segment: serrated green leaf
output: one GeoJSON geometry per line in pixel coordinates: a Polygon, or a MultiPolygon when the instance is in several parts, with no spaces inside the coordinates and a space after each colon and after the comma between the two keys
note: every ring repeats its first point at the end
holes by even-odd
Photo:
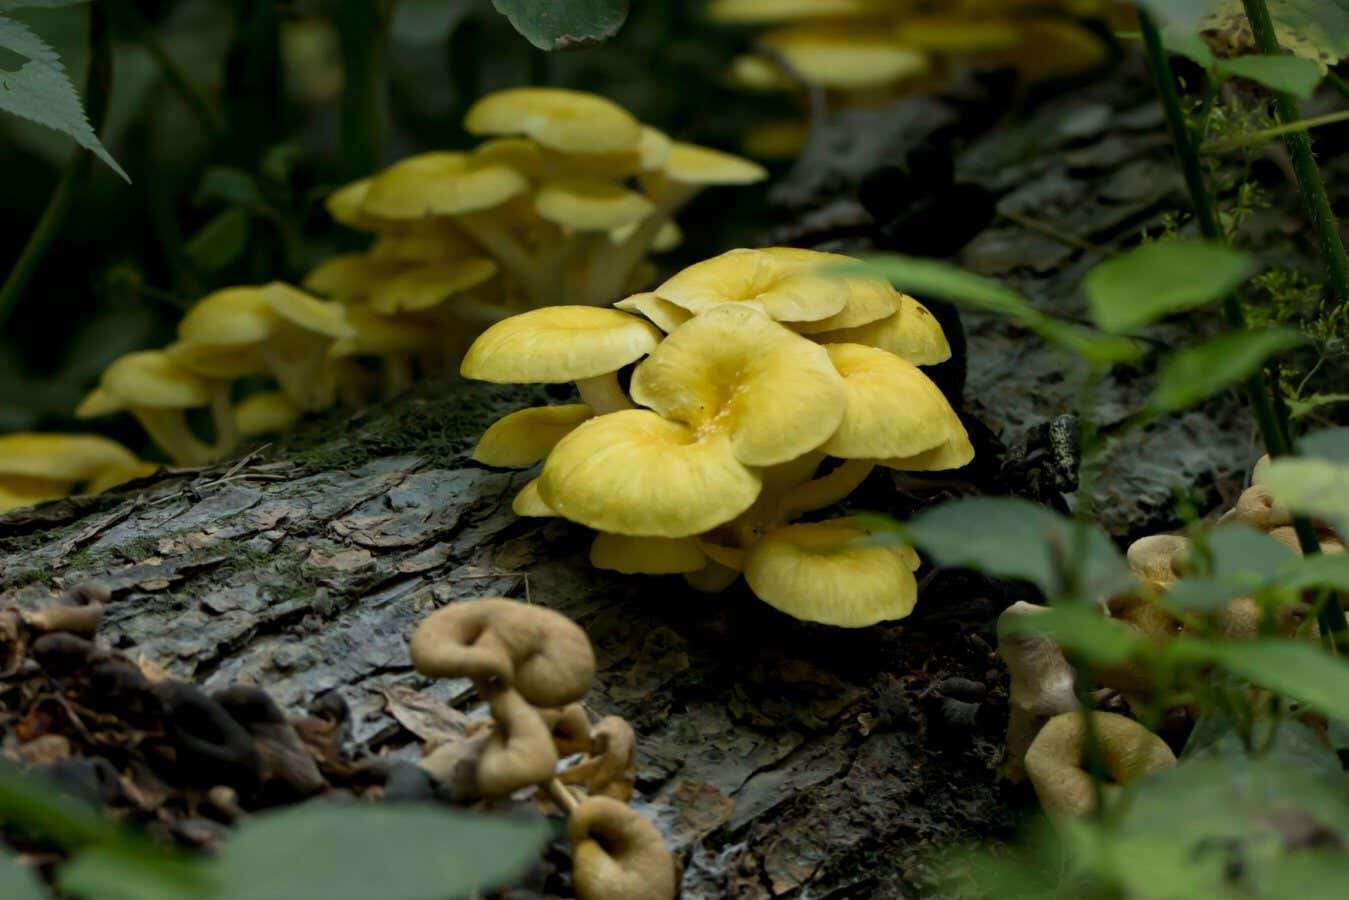
{"type": "Polygon", "coordinates": [[[186,244],[185,253],[197,268],[209,272],[223,269],[239,258],[247,247],[251,228],[249,215],[245,210],[235,207],[217,215],[198,231],[186,244]]]}
{"type": "Polygon", "coordinates": [[[1287,546],[1264,533],[1242,523],[1230,522],[1216,527],[1209,533],[1207,540],[1212,559],[1212,577],[1246,584],[1255,587],[1272,577],[1297,559],[1298,555],[1287,546]]]}
{"type": "Polygon", "coordinates": [[[1309,60],[1294,56],[1272,56],[1252,55],[1220,61],[1215,68],[1222,75],[1239,77],[1254,81],[1272,90],[1293,94],[1306,99],[1312,95],[1323,76],[1320,66],[1309,60]]]}
{"type": "Polygon", "coordinates": [[[0,847],[0,896],[8,900],[46,900],[47,896],[38,879],[31,869],[18,863],[12,854],[0,847]]]}
{"type": "Polygon", "coordinates": [[[1349,464],[1342,464],[1319,458],[1295,458],[1283,457],[1272,461],[1266,473],[1266,485],[1271,495],[1294,511],[1329,520],[1342,535],[1349,535],[1349,464]]]}
{"type": "Polygon", "coordinates": [[[129,177],[108,152],[88,122],[79,95],[57,53],[26,25],[0,14],[0,47],[22,57],[26,62],[17,71],[0,71],[0,111],[4,111],[66,134],[105,163],[129,183],[129,177]]]}
{"type": "Polygon", "coordinates": [[[236,900],[432,900],[466,896],[503,885],[523,874],[537,859],[552,830],[542,819],[521,819],[421,806],[346,806],[316,803],[247,819],[226,844],[215,867],[221,896],[236,900]]]}
{"type": "Polygon", "coordinates": [[[1238,383],[1253,373],[1271,356],[1304,343],[1307,339],[1296,330],[1288,328],[1228,332],[1199,345],[1176,352],[1166,358],[1159,369],[1157,386],[1148,402],[1148,409],[1154,413],[1167,413],[1187,408],[1238,383]]]}
{"type": "Polygon", "coordinates": [[[1095,323],[1105,330],[1118,333],[1131,331],[1169,315],[1215,302],[1230,293],[1250,277],[1255,265],[1249,255],[1215,242],[1169,240],[1145,245],[1102,263],[1088,272],[1083,285],[1095,323]]]}
{"type": "Polygon", "coordinates": [[[628,14],[628,0],[569,0],[565,3],[554,0],[493,0],[494,7],[508,18],[517,31],[538,48],[548,51],[576,49],[604,41],[614,36],[624,24],[628,14]]]}

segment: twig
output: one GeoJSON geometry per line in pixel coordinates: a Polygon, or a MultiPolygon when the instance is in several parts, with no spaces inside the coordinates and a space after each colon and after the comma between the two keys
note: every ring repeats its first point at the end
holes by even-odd
{"type": "Polygon", "coordinates": [[[1032,231],[1042,234],[1068,246],[1088,252],[1094,252],[1102,250],[1102,248],[1086,240],[1064,231],[1060,230],[1051,224],[1016,212],[1004,210],[998,210],[999,215],[1011,222],[1032,231]]]}

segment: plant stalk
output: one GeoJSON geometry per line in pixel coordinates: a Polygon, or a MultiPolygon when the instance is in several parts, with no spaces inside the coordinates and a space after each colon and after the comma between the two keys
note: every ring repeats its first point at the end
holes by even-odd
{"type": "MultiPolygon", "coordinates": [[[[4,326],[59,234],[88,177],[93,161],[93,153],[78,147],[67,162],[62,175],[32,233],[0,289],[0,327],[4,326]]],[[[90,39],[91,54],[86,80],[85,97],[89,121],[94,132],[99,133],[106,114],[113,76],[113,58],[104,11],[96,4],[90,4],[90,39]]]]}

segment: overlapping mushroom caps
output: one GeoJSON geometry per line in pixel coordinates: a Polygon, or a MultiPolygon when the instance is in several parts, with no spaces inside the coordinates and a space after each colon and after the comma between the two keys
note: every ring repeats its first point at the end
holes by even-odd
{"type": "MultiPolygon", "coordinates": [[[[830,106],[872,105],[916,93],[943,90],[963,67],[1014,69],[1026,84],[1077,75],[1103,63],[1109,57],[1109,46],[1085,19],[1105,18],[1120,31],[1132,27],[1110,0],[1038,0],[1034,4],[993,0],[947,0],[939,4],[898,3],[893,0],[715,0],[706,7],[710,20],[727,26],[754,26],[747,52],[733,61],[728,80],[741,89],[762,92],[790,92],[816,109],[821,101],[830,106]]],[[[772,157],[793,157],[804,147],[807,132],[790,121],[769,123],[747,134],[745,147],[772,157]]]]}
{"type": "Polygon", "coordinates": [[[724,590],[744,573],[752,590],[764,601],[797,618],[852,628],[909,615],[916,601],[917,556],[909,548],[878,543],[855,519],[793,524],[795,519],[844,501],[878,465],[913,470],[956,468],[968,463],[973,452],[960,419],[937,387],[916,365],[942,361],[951,353],[936,321],[920,304],[881,281],[864,277],[838,278],[824,270],[849,258],[795,247],[732,251],[689,267],[650,291],[620,300],[612,310],[560,306],[521,314],[488,329],[469,350],[460,371],[467,377],[500,382],[577,382],[584,403],[520,410],[488,428],[474,455],[488,465],[525,467],[543,461],[541,473],[518,493],[512,507],[521,516],[559,516],[596,530],[590,560],[598,567],[630,574],[681,574],[699,590],[724,590]],[[634,362],[625,394],[618,372],[634,362]]]}
{"type": "Polygon", "coordinates": [[[635,774],[636,735],[623,718],[608,715],[592,726],[581,702],[594,676],[595,659],[587,636],[575,623],[552,610],[503,598],[458,602],[431,615],[418,626],[411,639],[410,652],[415,669],[430,677],[469,677],[490,709],[492,727],[433,749],[420,763],[427,774],[451,786],[460,802],[482,799],[490,802],[535,786],[569,818],[568,833],[574,848],[573,878],[578,896],[590,900],[671,900],[675,895],[675,864],[656,827],[625,804],[632,796],[635,774]],[[558,773],[559,759],[584,754],[580,761],[558,773]]]}
{"type": "Polygon", "coordinates": [[[140,461],[131,451],[115,441],[95,435],[35,433],[15,433],[0,436],[0,513],[49,500],[65,497],[80,490],[97,493],[151,473],[158,466],[140,461]]]}

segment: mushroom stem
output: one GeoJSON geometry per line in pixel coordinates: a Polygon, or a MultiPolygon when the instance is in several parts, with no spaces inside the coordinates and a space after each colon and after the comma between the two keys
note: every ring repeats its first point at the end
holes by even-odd
{"type": "Polygon", "coordinates": [[[414,377],[411,357],[405,353],[390,353],[383,356],[384,378],[384,392],[386,398],[391,398],[409,389],[414,384],[414,377]]]}
{"type": "Polygon", "coordinates": [[[874,462],[867,460],[846,460],[829,474],[801,485],[780,502],[776,518],[778,522],[786,522],[804,513],[822,509],[842,501],[861,485],[875,467],[874,462]]]}
{"type": "Polygon", "coordinates": [[[560,780],[555,777],[539,785],[563,812],[569,816],[574,812],[579,805],[579,800],[571,790],[562,784],[560,780]]]}
{"type": "Polygon", "coordinates": [[[610,251],[594,253],[589,262],[586,280],[587,293],[584,299],[577,302],[601,306],[617,301],[632,272],[647,253],[663,226],[677,210],[696,195],[697,190],[678,189],[658,203],[656,207],[624,241],[610,251]]]}
{"type": "Polygon", "coordinates": [[[219,459],[231,453],[238,446],[239,434],[236,419],[231,400],[231,384],[227,381],[219,380],[210,382],[211,403],[210,407],[215,438],[208,451],[212,459],[219,459]]]}
{"type": "Polygon", "coordinates": [[[182,410],[168,410],[133,408],[133,415],[156,444],[160,446],[177,465],[190,467],[204,465],[211,461],[211,448],[202,443],[188,427],[182,410]]]}
{"type": "Polygon", "coordinates": [[[327,338],[296,335],[293,339],[280,342],[268,341],[262,349],[266,364],[287,396],[301,409],[307,411],[319,410],[331,405],[335,389],[335,379],[327,364],[327,347],[330,342],[327,338]]]}
{"type": "Polygon", "coordinates": [[[633,405],[619,386],[616,371],[603,375],[575,381],[582,400],[593,409],[596,415],[600,415],[633,408],[633,405]]]}
{"type": "Polygon", "coordinates": [[[519,282],[534,306],[546,306],[550,300],[550,286],[540,273],[538,261],[489,213],[472,213],[455,217],[455,221],[470,237],[495,256],[500,264],[519,282]]]}

